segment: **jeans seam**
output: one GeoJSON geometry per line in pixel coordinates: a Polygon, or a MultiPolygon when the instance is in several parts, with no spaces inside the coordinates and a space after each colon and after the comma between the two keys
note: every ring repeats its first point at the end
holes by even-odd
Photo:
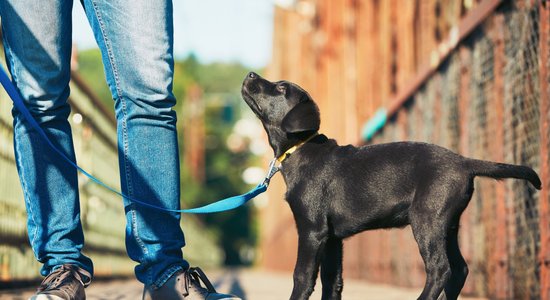
{"type": "MultiPolygon", "coordinates": [[[[128,154],[127,131],[127,127],[126,122],[127,116],[126,107],[126,103],[123,99],[119,99],[122,104],[123,118],[122,122],[123,140],[123,148],[124,170],[126,178],[128,191],[128,196],[133,198],[133,192],[131,176],[130,175],[131,171],[128,167],[128,159],[127,152],[128,154]]],[[[135,208],[130,210],[132,216],[131,221],[132,231],[132,235],[138,244],[142,251],[144,255],[148,254],[148,250],[144,243],[139,236],[138,232],[139,232],[137,224],[137,216],[135,208]]]]}
{"type": "Polygon", "coordinates": [[[137,244],[138,243],[144,254],[148,254],[148,251],[142,240],[141,240],[137,234],[138,230],[137,223],[137,217],[136,212],[135,210],[131,210],[131,222],[132,230],[133,234],[132,235],[136,240],[137,244]]]}
{"type": "Polygon", "coordinates": [[[127,122],[126,124],[127,117],[127,113],[126,102],[123,98],[119,98],[118,101],[121,101],[122,107],[122,123],[123,149],[124,171],[125,176],[127,182],[128,196],[132,197],[134,196],[133,189],[133,185],[132,180],[130,175],[131,171],[128,166],[129,165],[128,160],[129,162],[128,155],[128,143],[127,122]]]}
{"type": "MultiPolygon", "coordinates": [[[[32,239],[30,239],[31,246],[34,246],[38,235],[39,226],[37,226],[32,207],[32,202],[28,192],[28,188],[26,184],[24,173],[24,169],[21,162],[21,158],[16,149],[15,151],[16,163],[19,167],[22,188],[25,201],[28,205],[29,214],[31,220],[35,227],[32,235],[32,239]]],[[[13,59],[13,54],[10,47],[5,34],[3,34],[4,38],[3,39],[5,52],[7,58],[7,62],[11,67],[9,68],[11,73],[12,81],[17,82],[18,77],[16,72],[17,68],[14,67],[15,62],[13,59]]],[[[33,251],[36,259],[40,259],[38,256],[38,251],[33,251]]],[[[14,149],[18,143],[15,142],[15,129],[14,132],[14,149]]],[[[21,122],[21,119],[18,120],[21,122]]],[[[3,26],[2,29],[3,32],[3,26]]]]}
{"type": "MultiPolygon", "coordinates": [[[[117,95],[117,100],[121,101],[123,114],[122,119],[123,143],[123,150],[124,170],[126,178],[128,192],[128,196],[133,197],[133,191],[130,171],[128,168],[128,162],[127,123],[126,125],[127,116],[126,103],[121,91],[119,77],[115,59],[112,50],[111,44],[105,32],[105,26],[102,19],[95,1],[91,1],[93,5],[95,15],[99,25],[101,34],[108,56],[115,83],[115,87],[117,95]]],[[[136,209],[132,209],[131,212],[132,234],[145,256],[148,253],[147,248],[139,236],[138,233],[136,209]]]]}
{"type": "Polygon", "coordinates": [[[18,77],[16,73],[17,68],[13,68],[14,61],[13,60],[12,56],[13,56],[9,42],[7,39],[6,35],[4,32],[4,24],[2,27],[2,32],[3,38],[2,40],[4,44],[5,54],[7,58],[7,62],[8,68],[11,64],[12,67],[9,68],[10,70],[13,82],[18,77]]]}
{"type": "MultiPolygon", "coordinates": [[[[32,205],[32,201],[30,201],[30,198],[28,194],[28,190],[26,182],[24,179],[25,175],[20,159],[20,155],[16,155],[17,163],[19,166],[21,182],[24,198],[28,205],[28,207],[30,219],[33,223],[35,227],[35,228],[32,235],[32,239],[30,240],[31,246],[36,246],[35,242],[37,238],[39,226],[37,226],[37,222],[35,221],[34,216],[32,205]]],[[[35,251],[35,256],[39,261],[38,252],[40,251],[35,251]]]]}
{"type": "Polygon", "coordinates": [[[120,100],[122,97],[122,92],[120,86],[118,72],[116,68],[116,62],[113,54],[111,45],[110,41],[105,33],[105,26],[102,18],[99,12],[99,8],[97,7],[97,3],[94,1],[90,1],[93,5],[95,15],[97,19],[99,25],[102,38],[106,48],[111,68],[115,82],[117,96],[120,100]]]}

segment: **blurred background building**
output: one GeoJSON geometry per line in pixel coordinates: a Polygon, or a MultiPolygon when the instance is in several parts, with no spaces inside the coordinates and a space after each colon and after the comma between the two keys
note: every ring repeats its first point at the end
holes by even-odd
{"type": "MultiPolygon", "coordinates": [[[[461,221],[460,244],[471,271],[462,294],[502,299],[550,299],[550,234],[549,119],[549,5],[548,1],[450,0],[424,0],[410,1],[388,0],[299,0],[275,7],[273,57],[267,71],[268,78],[292,80],[308,90],[321,108],[321,132],[345,144],[366,144],[405,140],[435,143],[470,157],[532,166],[541,176],[544,188],[539,192],[524,182],[513,180],[501,182],[477,178],[474,196],[461,221]]],[[[402,230],[382,230],[362,233],[345,241],[345,276],[402,286],[421,287],[425,279],[423,264],[409,227],[402,230]]],[[[283,199],[284,183],[277,177],[269,191],[269,204],[261,213],[261,266],[282,270],[291,270],[295,262],[297,237],[291,213],[283,199]]]]}
{"type": "MultiPolygon", "coordinates": [[[[243,103],[240,94],[241,81],[249,70],[258,71],[271,80],[285,79],[296,82],[310,92],[321,108],[321,132],[345,144],[359,145],[404,140],[424,141],[444,146],[466,156],[531,166],[542,176],[543,190],[536,191],[522,181],[477,179],[474,196],[461,221],[460,244],[471,271],[463,291],[467,295],[503,299],[550,299],[550,171],[549,167],[550,111],[549,89],[550,3],[542,0],[325,0],[231,1],[181,1],[175,0],[176,49],[187,49],[177,30],[190,28],[184,36],[200,36],[210,50],[226,49],[232,56],[222,62],[206,58],[200,47],[176,57],[174,91],[176,96],[182,168],[182,207],[193,207],[244,192],[261,180],[272,154],[260,124],[243,103]],[[231,22],[221,28],[208,18],[220,18],[209,7],[223,3],[223,18],[238,19],[235,34],[246,39],[227,38],[225,31],[231,22]],[[233,62],[236,49],[250,57],[260,51],[253,46],[272,44],[271,60],[264,70],[263,55],[253,61],[233,62]],[[199,25],[183,22],[187,20],[199,19],[199,25]],[[198,19],[194,13],[205,15],[198,19]]],[[[296,260],[297,238],[293,218],[284,198],[285,187],[281,177],[276,175],[267,194],[232,212],[200,216],[184,215],[182,224],[188,242],[183,254],[194,264],[203,266],[256,265],[267,270],[292,271],[296,260]]],[[[119,188],[115,125],[111,97],[105,83],[99,52],[95,47],[83,47],[74,57],[70,116],[79,164],[115,188],[119,188]]],[[[2,90],[0,94],[0,287],[38,278],[38,266],[28,245],[23,198],[14,162],[11,120],[11,102],[2,90]]],[[[345,242],[345,277],[409,287],[422,287],[425,277],[423,264],[409,228],[361,233],[345,242]]],[[[124,247],[124,215],[120,198],[79,176],[81,206],[86,239],[86,252],[94,259],[99,276],[131,275],[134,264],[127,258],[124,247]]],[[[75,42],[81,46],[79,31],[77,21],[75,42]]]]}

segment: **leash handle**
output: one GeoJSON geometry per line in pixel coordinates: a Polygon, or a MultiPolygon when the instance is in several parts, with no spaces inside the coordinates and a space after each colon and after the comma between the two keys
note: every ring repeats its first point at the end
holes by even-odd
{"type": "Polygon", "coordinates": [[[278,170],[274,163],[270,164],[270,169],[268,175],[264,181],[248,192],[244,194],[223,199],[218,201],[201,207],[189,209],[169,209],[144,202],[124,194],[112,188],[94,176],[83,169],[56,147],[33,117],[25,105],[20,95],[2,65],[0,65],[0,82],[12,100],[16,108],[22,115],[29,124],[42,138],[60,157],[93,181],[97,184],[114,193],[134,203],[157,210],[176,213],[195,213],[193,214],[220,212],[230,210],[238,207],[244,204],[258,195],[266,191],[270,179],[278,170]]]}

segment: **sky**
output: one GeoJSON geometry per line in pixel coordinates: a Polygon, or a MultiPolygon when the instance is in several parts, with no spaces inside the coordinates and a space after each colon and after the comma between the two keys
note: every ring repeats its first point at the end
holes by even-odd
{"type": "MultiPolygon", "coordinates": [[[[201,62],[208,63],[217,61],[230,62],[238,61],[249,67],[256,68],[264,67],[271,59],[273,19],[273,10],[274,0],[173,0],[174,8],[174,51],[176,58],[184,58],[193,52],[201,62]]],[[[89,25],[79,2],[75,1],[73,12],[73,40],[79,50],[83,50],[97,47],[89,25]]]]}

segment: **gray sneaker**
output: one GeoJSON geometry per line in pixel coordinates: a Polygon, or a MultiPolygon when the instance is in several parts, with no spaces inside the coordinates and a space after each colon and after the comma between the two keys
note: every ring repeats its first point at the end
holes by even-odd
{"type": "Polygon", "coordinates": [[[74,265],[64,264],[56,269],[47,276],[46,276],[37,290],[37,293],[30,298],[30,300],[85,300],[86,298],[84,288],[90,284],[91,278],[91,274],[88,272],[74,265]]]}
{"type": "Polygon", "coordinates": [[[177,300],[181,299],[190,300],[216,300],[220,299],[231,300],[242,300],[239,297],[231,295],[217,293],[215,289],[204,273],[200,268],[190,268],[189,270],[180,272],[175,274],[162,286],[158,289],[154,289],[150,286],[145,286],[143,296],[143,300],[177,300]],[[205,286],[204,288],[201,284],[201,281],[205,286]]]}

